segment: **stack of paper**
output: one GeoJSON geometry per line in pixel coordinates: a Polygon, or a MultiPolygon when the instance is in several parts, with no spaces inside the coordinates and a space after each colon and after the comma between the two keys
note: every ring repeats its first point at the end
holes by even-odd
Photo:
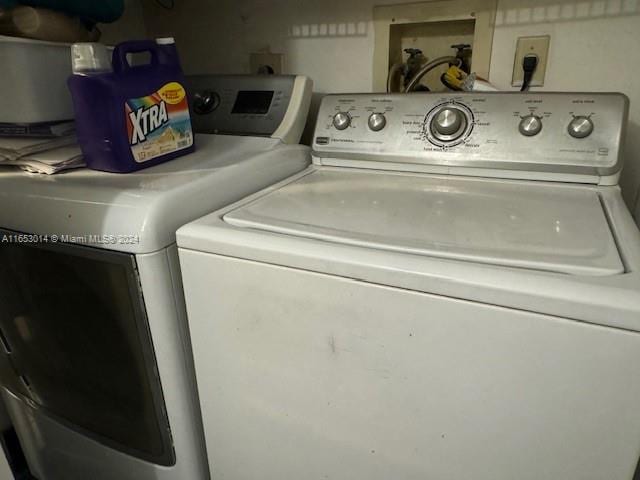
{"type": "Polygon", "coordinates": [[[15,165],[28,172],[50,174],[71,168],[81,167],[85,165],[75,135],[60,137],[48,138],[4,137],[0,138],[0,165],[15,165]]]}
{"type": "Polygon", "coordinates": [[[14,163],[24,170],[29,172],[36,173],[53,174],[63,170],[81,167],[85,166],[81,150],[77,145],[71,145],[29,155],[20,158],[14,163]]]}
{"type": "Polygon", "coordinates": [[[75,131],[75,121],[60,121],[58,122],[30,123],[6,123],[0,122],[0,136],[7,137],[58,137],[72,135],[75,131]]]}

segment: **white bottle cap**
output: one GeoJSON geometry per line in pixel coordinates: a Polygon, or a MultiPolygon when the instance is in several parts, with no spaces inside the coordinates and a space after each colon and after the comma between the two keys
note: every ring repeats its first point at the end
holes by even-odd
{"type": "Polygon", "coordinates": [[[174,38],[172,37],[162,37],[156,39],[156,43],[159,45],[167,45],[174,44],[175,42],[174,38]]]}
{"type": "Polygon", "coordinates": [[[72,69],[74,74],[102,73],[112,71],[112,62],[106,46],[100,43],[74,43],[71,48],[72,69]]]}

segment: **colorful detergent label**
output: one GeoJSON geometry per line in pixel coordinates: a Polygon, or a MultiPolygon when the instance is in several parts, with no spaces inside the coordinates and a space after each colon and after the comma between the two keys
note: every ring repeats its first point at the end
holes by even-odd
{"type": "Polygon", "coordinates": [[[129,99],[125,102],[125,109],[128,137],[131,151],[136,162],[141,163],[169,153],[190,147],[193,143],[193,137],[185,88],[178,82],[169,82],[154,93],[144,97],[129,99]]]}

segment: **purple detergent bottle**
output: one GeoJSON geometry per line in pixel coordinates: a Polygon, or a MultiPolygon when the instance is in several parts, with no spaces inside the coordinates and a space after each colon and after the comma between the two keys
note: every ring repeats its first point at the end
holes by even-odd
{"type": "Polygon", "coordinates": [[[152,166],[194,151],[195,147],[189,111],[189,104],[183,84],[183,75],[173,39],[165,38],[155,41],[148,40],[124,42],[115,47],[110,63],[107,59],[106,47],[100,44],[75,44],[72,49],[74,72],[67,82],[73,99],[78,140],[89,168],[110,172],[125,173],[152,166]],[[128,58],[129,54],[149,53],[149,63],[142,65],[130,65],[128,58]]]}

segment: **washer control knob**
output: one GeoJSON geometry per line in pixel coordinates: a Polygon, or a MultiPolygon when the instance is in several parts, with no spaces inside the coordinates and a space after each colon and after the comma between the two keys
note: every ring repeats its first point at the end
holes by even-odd
{"type": "Polygon", "coordinates": [[[531,114],[521,118],[519,125],[519,131],[522,135],[527,136],[534,136],[538,134],[542,129],[542,122],[541,118],[531,114]]]}
{"type": "Polygon", "coordinates": [[[368,125],[371,130],[376,132],[382,130],[386,125],[386,116],[382,113],[372,113],[369,117],[368,121],[368,125]]]}
{"type": "Polygon", "coordinates": [[[344,130],[351,125],[351,116],[346,112],[339,112],[334,115],[333,120],[333,126],[338,130],[344,130]]]}
{"type": "Polygon", "coordinates": [[[568,126],[568,134],[575,138],[584,138],[589,136],[593,131],[594,125],[590,118],[586,116],[575,116],[571,121],[568,126]]]}
{"type": "Polygon", "coordinates": [[[452,140],[457,138],[456,134],[461,132],[466,126],[466,117],[461,111],[455,108],[448,107],[444,107],[434,116],[431,125],[432,131],[436,137],[442,140],[452,140]]]}

